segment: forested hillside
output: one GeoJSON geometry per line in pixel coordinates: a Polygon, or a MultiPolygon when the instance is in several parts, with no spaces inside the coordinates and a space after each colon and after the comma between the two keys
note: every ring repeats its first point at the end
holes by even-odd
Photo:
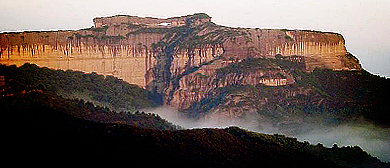
{"type": "Polygon", "coordinates": [[[366,71],[335,71],[328,69],[316,69],[310,73],[303,71],[299,68],[299,64],[295,64],[291,62],[275,59],[251,58],[239,62],[231,64],[216,71],[219,76],[231,76],[233,82],[225,86],[212,88],[208,92],[207,96],[196,102],[182,112],[191,118],[200,118],[206,115],[216,112],[235,117],[244,116],[251,113],[255,113],[267,117],[276,123],[281,122],[287,118],[299,118],[298,124],[314,116],[316,118],[322,118],[333,125],[338,124],[343,121],[355,120],[362,117],[376,123],[376,124],[390,126],[388,112],[390,101],[389,97],[390,93],[390,79],[373,75],[366,71]],[[268,86],[260,83],[256,85],[244,84],[241,82],[247,74],[265,69],[271,67],[277,67],[292,74],[294,79],[294,83],[280,86],[268,86]]]}
{"type": "Polygon", "coordinates": [[[142,108],[156,106],[160,102],[154,102],[156,95],[152,95],[147,91],[136,85],[130,84],[122,80],[112,76],[105,76],[94,73],[88,74],[78,71],[73,71],[69,70],[65,71],[59,70],[53,70],[46,68],[40,68],[36,65],[27,63],[20,67],[0,65],[0,76],[5,76],[6,82],[12,82],[13,80],[30,89],[35,89],[45,91],[49,91],[55,94],[68,98],[77,98],[86,101],[118,111],[125,110],[129,110],[133,112],[137,109],[142,108]]]}
{"type": "MultiPolygon", "coordinates": [[[[202,129],[183,129],[166,121],[157,115],[137,111],[133,113],[125,112],[114,112],[108,108],[95,105],[82,99],[74,98],[70,99],[62,97],[58,90],[65,91],[71,87],[79,91],[83,87],[97,96],[99,87],[106,85],[108,77],[104,78],[95,74],[85,74],[77,72],[71,72],[55,71],[27,64],[19,68],[2,66],[1,72],[5,77],[5,82],[1,87],[0,105],[2,109],[3,118],[6,122],[6,144],[10,147],[6,152],[8,156],[17,156],[24,161],[30,161],[42,159],[49,160],[87,162],[96,163],[107,162],[128,163],[145,166],[202,167],[240,167],[244,166],[257,167],[261,166],[278,167],[376,167],[389,167],[389,165],[381,162],[357,146],[339,147],[335,144],[332,148],[325,147],[321,144],[314,145],[278,134],[270,135],[248,131],[237,127],[231,127],[223,129],[206,128],[202,129]],[[78,74],[86,80],[76,79],[72,81],[79,81],[77,86],[65,86],[71,77],[78,74]],[[92,86],[93,82],[102,83],[96,86],[92,86]]],[[[141,99],[151,101],[147,98],[147,94],[138,98],[132,89],[141,93],[147,92],[137,87],[132,87],[128,92],[133,100],[141,99]]],[[[142,104],[138,100],[132,103],[136,108],[154,104],[142,104]]],[[[101,89],[103,93],[109,91],[101,89]]]]}
{"type": "Polygon", "coordinates": [[[253,167],[263,166],[280,167],[290,167],[294,166],[307,167],[383,167],[389,166],[372,157],[358,147],[340,147],[327,148],[320,144],[314,145],[281,135],[270,135],[252,132],[235,127],[231,127],[224,129],[214,129],[210,128],[186,130],[177,130],[176,126],[168,123],[156,115],[140,113],[134,114],[115,113],[108,110],[75,100],[65,99],[50,93],[32,90],[1,98],[0,103],[4,119],[8,120],[6,144],[10,147],[6,151],[9,156],[17,156],[24,161],[31,161],[39,159],[65,161],[77,160],[78,163],[98,163],[110,162],[135,164],[145,166],[226,167],[248,166],[253,167]],[[89,117],[90,121],[84,120],[89,117]]]}

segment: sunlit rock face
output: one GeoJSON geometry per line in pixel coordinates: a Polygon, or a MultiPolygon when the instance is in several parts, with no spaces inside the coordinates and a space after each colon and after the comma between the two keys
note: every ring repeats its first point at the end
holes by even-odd
{"type": "Polygon", "coordinates": [[[268,86],[279,86],[291,84],[296,81],[289,71],[278,66],[261,64],[259,68],[246,72],[223,73],[223,68],[235,63],[245,62],[245,59],[253,58],[276,59],[276,56],[283,56],[283,59],[299,63],[302,70],[310,72],[317,68],[326,68],[336,70],[360,70],[361,66],[356,58],[347,52],[344,39],[340,34],[300,30],[286,30],[231,28],[217,25],[211,22],[211,17],[205,14],[196,14],[186,16],[163,19],[120,15],[109,17],[94,18],[94,27],[72,31],[61,31],[4,33],[0,34],[0,63],[21,65],[28,62],[56,69],[70,69],[116,76],[130,83],[136,84],[162,95],[165,103],[182,108],[187,108],[192,102],[200,100],[208,95],[210,91],[216,88],[234,84],[251,85],[262,84],[268,86]]]}
{"type": "Polygon", "coordinates": [[[120,36],[107,36],[100,32],[96,32],[92,30],[80,30],[78,31],[39,32],[27,32],[7,34],[1,34],[1,63],[21,65],[28,61],[39,65],[56,69],[67,69],[78,70],[88,72],[95,72],[106,75],[113,75],[123,79],[130,83],[137,84],[141,86],[145,86],[145,71],[152,65],[152,53],[144,46],[156,43],[164,36],[161,34],[143,34],[145,33],[131,35],[127,38],[120,36]]]}

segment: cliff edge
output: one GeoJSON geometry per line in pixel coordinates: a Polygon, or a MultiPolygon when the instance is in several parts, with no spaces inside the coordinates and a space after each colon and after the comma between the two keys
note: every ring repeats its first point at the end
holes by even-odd
{"type": "MultiPolygon", "coordinates": [[[[334,70],[360,71],[362,69],[357,58],[347,52],[344,38],[339,34],[335,33],[301,30],[236,28],[221,26],[211,22],[211,17],[203,13],[164,19],[157,18],[122,15],[94,18],[94,27],[72,31],[35,31],[4,33],[0,33],[0,62],[7,64],[17,64],[21,62],[31,62],[57,69],[74,69],[88,72],[93,71],[107,75],[113,75],[153,91],[157,94],[161,94],[166,104],[171,104],[183,96],[191,97],[195,101],[205,96],[208,90],[233,84],[248,84],[252,85],[263,84],[269,86],[281,86],[294,83],[296,80],[289,70],[275,64],[275,60],[291,62],[297,68],[309,73],[318,68],[322,68],[334,70]],[[259,62],[257,69],[243,73],[228,73],[220,70],[234,63],[239,63],[252,58],[259,58],[269,61],[259,62]],[[58,63],[48,63],[48,60],[58,60],[58,63]],[[192,85],[197,84],[196,88],[199,92],[194,91],[192,85]],[[191,88],[191,92],[186,92],[191,88]]],[[[188,107],[180,103],[174,106],[188,107]]]]}

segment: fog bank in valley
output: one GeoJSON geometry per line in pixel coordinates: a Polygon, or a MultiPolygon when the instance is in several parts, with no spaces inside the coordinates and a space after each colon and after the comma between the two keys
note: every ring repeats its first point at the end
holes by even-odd
{"type": "MultiPolygon", "coordinates": [[[[252,131],[270,134],[284,134],[291,137],[295,137],[300,141],[307,141],[313,144],[320,143],[327,147],[331,147],[336,143],[339,147],[346,146],[358,146],[373,156],[385,162],[390,162],[390,128],[382,128],[362,119],[348,122],[346,123],[337,123],[331,124],[309,119],[304,121],[298,122],[281,121],[277,122],[273,121],[268,118],[256,114],[246,115],[245,117],[237,118],[229,118],[218,115],[209,115],[197,120],[193,119],[189,119],[179,114],[177,109],[172,107],[160,107],[153,109],[144,109],[143,111],[150,113],[154,113],[174,124],[184,127],[185,129],[204,128],[225,128],[231,126],[237,126],[252,131]]],[[[318,120],[327,120],[322,118],[318,120]]]]}

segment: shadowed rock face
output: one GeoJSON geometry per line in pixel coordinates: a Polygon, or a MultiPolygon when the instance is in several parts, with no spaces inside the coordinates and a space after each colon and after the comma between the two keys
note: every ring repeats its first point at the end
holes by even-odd
{"type": "Polygon", "coordinates": [[[233,63],[240,63],[249,58],[275,59],[275,55],[282,56],[283,59],[298,63],[301,69],[310,72],[316,68],[324,68],[336,70],[362,70],[356,58],[347,52],[344,39],[340,34],[300,30],[283,30],[232,28],[217,25],[211,22],[211,18],[205,14],[195,14],[187,16],[163,19],[120,15],[94,19],[95,26],[90,28],[72,31],[26,32],[0,34],[0,62],[6,64],[15,64],[20,65],[26,62],[31,62],[39,65],[57,69],[71,69],[89,72],[93,71],[106,75],[113,75],[163,95],[164,103],[183,108],[187,108],[191,102],[200,100],[208,95],[208,91],[229,85],[238,84],[278,86],[290,84],[296,82],[289,71],[275,64],[258,64],[259,68],[244,72],[223,73],[223,69],[233,63]]]}

